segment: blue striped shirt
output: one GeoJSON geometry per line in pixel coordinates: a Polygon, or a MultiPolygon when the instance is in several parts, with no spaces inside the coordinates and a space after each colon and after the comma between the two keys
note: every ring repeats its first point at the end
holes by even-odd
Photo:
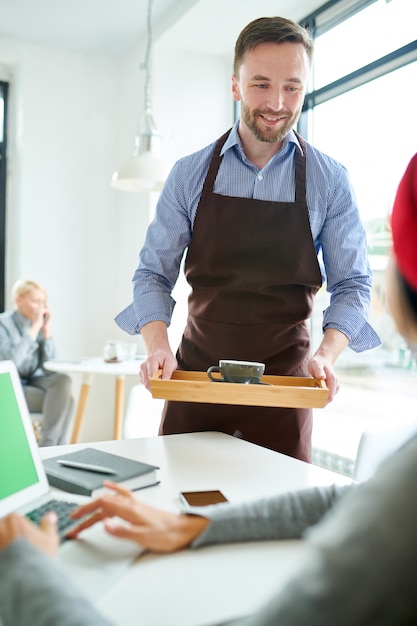
{"type": "MultiPolygon", "coordinates": [[[[323,328],[335,328],[349,337],[349,347],[358,352],[375,347],[381,342],[367,321],[369,308],[372,277],[367,256],[365,231],[360,219],[354,193],[345,167],[306,143],[307,182],[306,192],[311,230],[322,269],[322,275],[330,295],[330,304],[324,313],[323,328]]],[[[161,320],[169,325],[175,303],[171,294],[178,277],[182,258],[192,236],[194,222],[203,184],[215,146],[215,142],[199,151],[179,160],[172,169],[159,199],[154,220],[150,225],[133,280],[134,288],[133,303],[116,317],[116,323],[129,334],[138,334],[142,326],[152,321],[161,320]]],[[[221,151],[223,157],[215,183],[214,192],[219,194],[273,201],[293,202],[295,197],[295,174],[294,151],[299,143],[293,131],[286,137],[279,152],[260,170],[246,158],[237,130],[237,121],[221,151]]]]}

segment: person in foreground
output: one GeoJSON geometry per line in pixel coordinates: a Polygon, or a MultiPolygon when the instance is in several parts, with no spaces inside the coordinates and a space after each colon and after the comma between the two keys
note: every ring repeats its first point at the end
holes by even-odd
{"type": "Polygon", "coordinates": [[[74,402],[71,393],[71,379],[67,374],[46,372],[43,368],[45,361],[55,358],[56,349],[51,326],[51,314],[47,302],[47,291],[36,282],[29,280],[20,280],[13,286],[12,295],[16,310],[0,314],[0,360],[10,360],[14,362],[18,370],[29,411],[43,413],[39,441],[40,446],[49,446],[67,443],[67,433],[72,414],[74,402]]]}
{"type": "MultiPolygon", "coordinates": [[[[75,517],[90,513],[90,519],[80,524],[73,537],[86,527],[103,520],[107,531],[112,535],[136,541],[148,550],[159,552],[171,552],[189,547],[195,549],[214,543],[304,537],[310,545],[305,561],[283,589],[255,614],[233,622],[237,626],[401,626],[417,624],[417,544],[416,540],[417,504],[415,481],[417,474],[417,436],[414,436],[364,484],[341,487],[314,488],[239,505],[225,504],[193,510],[193,514],[181,515],[162,511],[141,503],[131,493],[111,482],[106,483],[111,493],[78,508],[75,517]],[[116,516],[128,522],[123,525],[115,520],[116,516]]],[[[54,526],[54,515],[50,514],[39,529],[14,513],[0,522],[0,616],[5,626],[24,624],[43,626],[50,624],[88,626],[109,624],[71,585],[62,572],[58,572],[50,556],[56,551],[58,542],[54,526]]],[[[387,276],[390,307],[399,330],[411,345],[417,345],[417,153],[410,163],[398,189],[392,217],[393,251],[387,276]]],[[[145,617],[137,623],[146,625],[145,617]]]]}
{"type": "MultiPolygon", "coordinates": [[[[203,371],[223,358],[264,362],[266,375],[311,376],[326,381],[331,402],[339,387],[333,365],[346,346],[357,352],[374,348],[381,342],[368,323],[371,283],[365,233],[349,177],[343,166],[308,143],[294,130],[302,109],[313,57],[313,44],[309,33],[295,22],[279,16],[255,19],[242,30],[235,45],[232,96],[241,106],[241,118],[219,140],[174,164],[157,204],[155,220],[150,225],[134,278],[134,302],[116,317],[116,323],[129,334],[142,334],[149,355],[139,369],[143,384],[149,389],[149,378],[160,368],[164,379],[170,379],[174,370],[203,371]],[[191,288],[186,327],[176,357],[170,349],[167,330],[175,303],[171,296],[186,248],[184,273],[191,288]],[[308,323],[316,294],[325,280],[331,303],[324,313],[322,342],[312,355],[308,323]]],[[[305,408],[259,407],[167,401],[160,425],[160,434],[217,430],[306,461],[311,461],[312,409],[305,408]]]]}

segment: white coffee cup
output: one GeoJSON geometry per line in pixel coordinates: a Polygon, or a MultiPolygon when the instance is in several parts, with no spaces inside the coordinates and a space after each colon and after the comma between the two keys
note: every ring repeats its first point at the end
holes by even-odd
{"type": "Polygon", "coordinates": [[[223,382],[247,384],[258,384],[261,382],[261,378],[265,370],[265,364],[257,362],[223,359],[219,361],[219,365],[212,366],[208,368],[207,373],[210,379],[214,382],[223,382]],[[216,373],[221,376],[215,376],[216,373]]]}

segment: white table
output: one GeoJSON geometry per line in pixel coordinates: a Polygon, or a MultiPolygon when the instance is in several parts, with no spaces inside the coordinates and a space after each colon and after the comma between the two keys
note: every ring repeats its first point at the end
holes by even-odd
{"type": "MultiPolygon", "coordinates": [[[[170,555],[143,554],[97,602],[98,608],[118,626],[136,626],[141,623],[151,626],[208,626],[252,612],[282,586],[305,555],[306,545],[300,541],[269,541],[213,546],[198,550],[186,550],[170,555]]],[[[220,489],[232,503],[244,501],[311,486],[350,483],[348,478],[221,433],[205,432],[89,444],[100,449],[160,466],[160,485],[138,492],[137,498],[166,510],[180,511],[179,490],[220,489]]],[[[40,449],[44,458],[81,448],[87,444],[40,449]]]]}
{"type": "Polygon", "coordinates": [[[115,400],[114,423],[114,439],[121,439],[122,435],[124,404],[124,384],[126,376],[136,376],[139,384],[139,367],[145,356],[116,363],[108,363],[99,357],[86,358],[72,361],[53,360],[45,362],[43,366],[46,370],[57,372],[70,373],[80,373],[83,375],[81,388],[74,419],[74,424],[70,442],[75,444],[78,440],[84,417],[87,402],[93,380],[95,374],[104,375],[109,375],[115,377],[115,400]]]}

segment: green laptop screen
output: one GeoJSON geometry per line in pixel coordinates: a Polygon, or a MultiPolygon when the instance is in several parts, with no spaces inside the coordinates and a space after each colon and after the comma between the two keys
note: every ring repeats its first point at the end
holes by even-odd
{"type": "Polygon", "coordinates": [[[10,375],[3,372],[0,376],[0,499],[7,497],[38,482],[38,477],[25,431],[21,418],[10,375]]]}

